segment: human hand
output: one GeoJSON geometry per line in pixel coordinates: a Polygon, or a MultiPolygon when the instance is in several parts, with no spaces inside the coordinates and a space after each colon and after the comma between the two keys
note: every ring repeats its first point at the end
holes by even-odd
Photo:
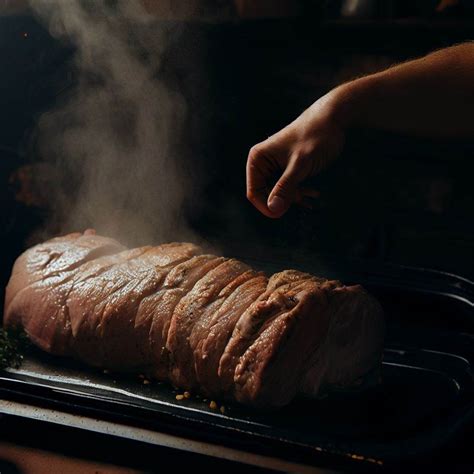
{"type": "Polygon", "coordinates": [[[293,122],[277,133],[266,140],[252,147],[248,156],[246,172],[247,180],[247,197],[258,210],[268,217],[273,218],[279,218],[286,212],[293,203],[309,207],[308,198],[314,198],[320,194],[304,185],[305,180],[315,175],[339,155],[344,145],[344,128],[335,111],[334,92],[331,92],[317,101],[293,122]]]}

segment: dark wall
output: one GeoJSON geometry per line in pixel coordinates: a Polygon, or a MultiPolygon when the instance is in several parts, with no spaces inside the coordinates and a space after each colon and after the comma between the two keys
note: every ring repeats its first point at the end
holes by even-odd
{"type": "MultiPolygon", "coordinates": [[[[471,24],[391,23],[387,24],[332,22],[319,24],[307,22],[271,21],[216,25],[184,24],[174,25],[172,42],[162,71],[169,85],[184,92],[190,113],[182,141],[182,155],[199,185],[187,202],[186,211],[190,222],[199,233],[228,252],[269,253],[328,255],[362,258],[442,269],[473,278],[473,143],[429,141],[368,131],[352,132],[339,162],[315,180],[314,185],[321,190],[321,198],[313,211],[293,209],[284,218],[274,221],[261,216],[245,199],[245,162],[249,148],[290,121],[315,99],[338,83],[435,49],[471,38],[474,30],[471,24]]],[[[1,71],[0,145],[4,151],[1,173],[1,191],[5,225],[2,229],[5,274],[32,229],[41,222],[48,210],[15,202],[15,186],[7,183],[13,170],[37,159],[31,137],[38,116],[50,107],[73,81],[69,64],[70,50],[52,39],[33,19],[25,17],[0,17],[0,63],[1,71]]]]}
{"type": "MultiPolygon", "coordinates": [[[[212,150],[205,160],[214,177],[207,190],[207,218],[216,220],[220,240],[273,248],[278,247],[284,253],[328,254],[377,259],[385,261],[443,269],[473,276],[473,205],[472,180],[474,143],[470,142],[431,141],[368,131],[355,131],[349,135],[345,151],[339,162],[315,180],[314,184],[323,193],[314,211],[294,209],[285,217],[276,221],[264,218],[245,201],[245,162],[249,148],[288,123],[315,99],[340,82],[469,38],[474,30],[470,27],[437,28],[431,24],[361,24],[353,26],[338,22],[319,25],[281,22],[214,27],[207,32],[207,63],[211,72],[209,92],[214,105],[209,120],[213,131],[212,150]]],[[[207,221],[201,228],[209,229],[207,221]]]]}

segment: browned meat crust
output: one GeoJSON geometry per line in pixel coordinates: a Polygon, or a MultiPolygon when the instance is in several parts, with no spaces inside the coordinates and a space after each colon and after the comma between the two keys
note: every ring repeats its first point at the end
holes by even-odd
{"type": "Polygon", "coordinates": [[[139,371],[161,380],[168,380],[176,386],[265,408],[281,406],[290,402],[298,392],[314,395],[331,386],[350,386],[379,364],[383,340],[383,316],[379,304],[359,286],[347,287],[336,281],[330,281],[293,270],[277,273],[269,279],[237,260],[203,254],[201,249],[191,244],[178,243],[127,249],[115,241],[87,231],[56,238],[30,249],[17,259],[6,291],[4,325],[23,327],[34,343],[44,350],[55,354],[74,357],[95,366],[122,371],[139,371]]]}

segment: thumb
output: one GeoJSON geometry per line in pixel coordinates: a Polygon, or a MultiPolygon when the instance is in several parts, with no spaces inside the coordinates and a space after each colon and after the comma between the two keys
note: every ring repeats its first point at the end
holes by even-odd
{"type": "Polygon", "coordinates": [[[281,217],[288,209],[295,199],[298,187],[302,179],[300,175],[300,171],[296,165],[295,160],[291,160],[284,172],[273,188],[267,200],[267,206],[273,217],[281,217]]]}

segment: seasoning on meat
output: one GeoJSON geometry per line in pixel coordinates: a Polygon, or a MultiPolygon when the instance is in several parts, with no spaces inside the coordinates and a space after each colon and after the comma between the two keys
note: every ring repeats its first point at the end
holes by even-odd
{"type": "MultiPolygon", "coordinates": [[[[383,315],[379,304],[360,285],[348,286],[294,270],[279,272],[269,278],[239,261],[206,254],[194,244],[176,243],[127,249],[114,240],[86,231],[52,239],[28,250],[17,259],[5,294],[4,326],[23,329],[37,347],[54,354],[72,357],[106,370],[140,373],[144,384],[150,379],[170,382],[185,392],[175,397],[181,401],[197,391],[211,399],[236,400],[244,404],[267,408],[284,406],[299,393],[315,396],[334,387],[351,387],[380,366],[384,332],[383,315]]],[[[219,406],[212,400],[213,410],[219,406]]]]}

